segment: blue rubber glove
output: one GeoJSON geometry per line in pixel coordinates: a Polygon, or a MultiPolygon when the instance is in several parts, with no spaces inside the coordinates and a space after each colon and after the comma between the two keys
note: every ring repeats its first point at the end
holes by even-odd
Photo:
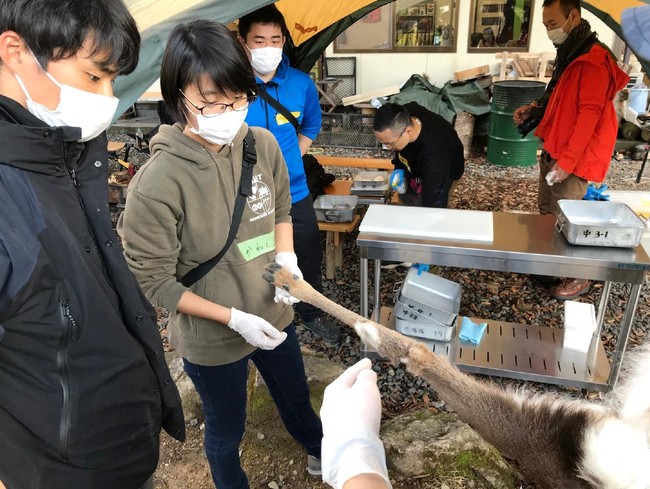
{"type": "Polygon", "coordinates": [[[610,196],[604,193],[608,188],[607,184],[603,184],[599,187],[596,187],[593,183],[589,183],[586,193],[582,200],[605,201],[609,200],[610,196]]]}
{"type": "Polygon", "coordinates": [[[406,187],[405,174],[403,169],[397,169],[392,172],[389,178],[389,183],[390,181],[391,188],[395,189],[399,194],[404,194],[406,191],[406,187]]]}
{"type": "Polygon", "coordinates": [[[428,272],[430,268],[430,265],[426,264],[422,264],[414,263],[412,266],[412,268],[416,268],[418,271],[418,276],[421,276],[423,272],[428,272]]]}

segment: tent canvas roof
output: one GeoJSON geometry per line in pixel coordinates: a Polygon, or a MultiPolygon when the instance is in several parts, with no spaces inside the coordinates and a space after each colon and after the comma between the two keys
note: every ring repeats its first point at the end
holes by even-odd
{"type": "MultiPolygon", "coordinates": [[[[168,35],[176,24],[202,18],[227,24],[254,10],[274,2],[272,0],[124,0],[137,21],[142,34],[142,45],[139,64],[134,73],[116,80],[115,91],[120,98],[119,115],[135,102],[158,77],[162,55],[168,35]]],[[[326,0],[278,0],[276,4],[285,17],[291,38],[286,49],[294,66],[304,71],[308,71],[331,42],[348,27],[369,12],[394,0],[348,0],[341,2],[326,0]]],[[[582,6],[603,20],[618,36],[623,37],[620,25],[622,11],[626,8],[649,4],[650,0],[583,0],[582,6]]],[[[650,72],[650,61],[642,61],[645,70],[650,72]]]]}

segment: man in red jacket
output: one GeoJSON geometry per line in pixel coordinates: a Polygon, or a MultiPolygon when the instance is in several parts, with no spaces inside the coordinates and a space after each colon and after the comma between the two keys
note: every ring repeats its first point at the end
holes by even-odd
{"type": "MultiPolygon", "coordinates": [[[[561,199],[582,199],[586,192],[588,181],[603,182],[610,164],[618,129],[618,119],[612,102],[616,94],[630,79],[618,66],[612,52],[599,41],[587,21],[581,18],[580,0],[543,0],[543,21],[550,39],[557,48],[557,58],[552,78],[542,98],[529,105],[518,108],[513,115],[515,123],[532,128],[539,122],[535,134],[542,139],[544,149],[540,159],[540,172],[538,198],[538,206],[541,214],[557,213],[557,201],[561,199]]],[[[582,279],[564,279],[553,291],[553,295],[560,300],[572,299],[589,291],[590,281],[582,279]]]]}

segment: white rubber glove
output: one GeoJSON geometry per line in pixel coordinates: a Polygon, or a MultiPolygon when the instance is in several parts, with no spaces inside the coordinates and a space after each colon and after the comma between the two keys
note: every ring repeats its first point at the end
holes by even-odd
{"type": "Polygon", "coordinates": [[[369,359],[364,359],[348,369],[326,388],[320,413],[324,434],[321,451],[322,475],[324,481],[336,489],[341,489],[350,478],[362,474],[376,474],[385,480],[387,489],[391,487],[386,465],[384,448],[379,436],[381,417],[381,397],[376,383],[377,379],[376,373],[371,369],[372,365],[369,359]]]}
{"type": "MultiPolygon", "coordinates": [[[[303,275],[297,264],[297,257],[295,253],[291,252],[281,252],[276,254],[274,262],[283,267],[293,274],[302,279],[303,275]]],[[[291,305],[300,302],[300,300],[292,296],[286,291],[283,289],[276,287],[276,290],[274,298],[275,303],[282,303],[287,305],[291,305]]]]}
{"type": "Polygon", "coordinates": [[[545,178],[548,185],[551,186],[555,183],[554,176],[555,178],[556,172],[555,170],[552,170],[548,172],[545,178]]]}
{"type": "Polygon", "coordinates": [[[261,317],[243,312],[231,306],[231,318],[228,324],[230,328],[237,332],[251,345],[264,350],[272,350],[282,343],[287,337],[286,333],[278,330],[261,317]]]}

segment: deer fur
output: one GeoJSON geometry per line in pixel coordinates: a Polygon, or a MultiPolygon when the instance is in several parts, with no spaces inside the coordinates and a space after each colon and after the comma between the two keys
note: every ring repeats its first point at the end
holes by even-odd
{"type": "Polygon", "coordinates": [[[323,310],[354,329],[364,343],[394,363],[402,362],[411,373],[425,380],[458,415],[460,419],[469,425],[516,466],[528,482],[545,489],[650,489],[650,344],[634,355],[627,355],[629,368],[605,404],[567,398],[552,394],[536,395],[526,391],[500,387],[490,382],[481,381],[461,372],[445,358],[434,354],[421,343],[386,328],[340,306],[313,289],[308,283],[276,264],[269,264],[263,278],[299,299],[323,310]]]}

